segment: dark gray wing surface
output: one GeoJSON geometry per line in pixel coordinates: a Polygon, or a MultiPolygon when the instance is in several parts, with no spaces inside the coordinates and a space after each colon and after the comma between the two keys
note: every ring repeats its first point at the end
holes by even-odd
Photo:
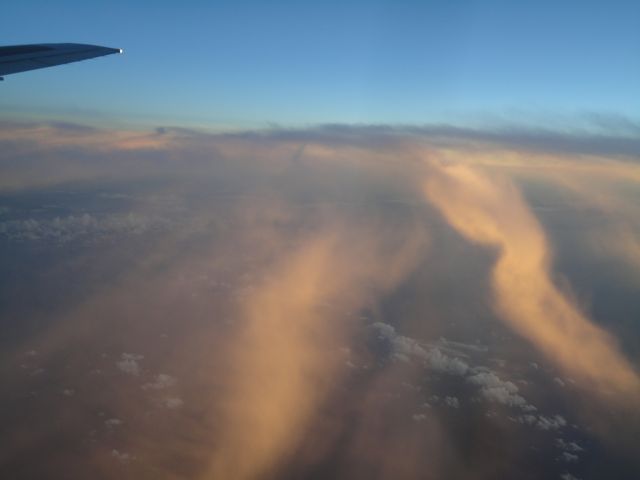
{"type": "Polygon", "coordinates": [[[56,44],[40,44],[5,46],[0,46],[0,76],[69,63],[122,52],[120,49],[85,44],[65,43],[56,44]]]}

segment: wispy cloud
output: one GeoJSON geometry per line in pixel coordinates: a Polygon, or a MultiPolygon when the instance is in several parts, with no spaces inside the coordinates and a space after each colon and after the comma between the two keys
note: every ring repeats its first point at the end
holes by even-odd
{"type": "Polygon", "coordinates": [[[596,395],[631,395],[634,400],[640,393],[640,380],[633,368],[619,351],[613,338],[589,319],[568,296],[554,284],[550,271],[551,253],[544,231],[513,183],[503,176],[491,176],[467,165],[436,166],[425,181],[425,195],[442,213],[452,226],[471,241],[496,249],[497,258],[492,277],[496,308],[500,315],[510,326],[530,340],[571,375],[591,385],[596,395]]]}
{"type": "Polygon", "coordinates": [[[391,238],[394,250],[380,231],[361,231],[339,226],[313,233],[296,251],[284,256],[269,273],[267,279],[248,296],[241,331],[233,341],[233,359],[228,388],[221,398],[223,424],[219,450],[214,453],[211,469],[212,478],[261,478],[293,453],[307,431],[321,403],[342,374],[343,365],[336,352],[348,339],[354,322],[335,311],[357,311],[365,307],[369,299],[397,285],[416,260],[423,242],[420,236],[406,232],[406,242],[391,238]],[[322,304],[331,305],[335,309],[321,309],[322,304]]]}

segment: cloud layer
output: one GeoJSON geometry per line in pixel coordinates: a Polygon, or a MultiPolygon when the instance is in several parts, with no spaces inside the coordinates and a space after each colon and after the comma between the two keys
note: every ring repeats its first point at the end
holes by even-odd
{"type": "MultiPolygon", "coordinates": [[[[615,435],[623,452],[638,429],[632,413],[639,397],[640,336],[617,311],[602,284],[612,281],[619,291],[634,291],[640,269],[636,252],[640,221],[633,203],[640,180],[640,151],[633,124],[614,134],[606,131],[565,133],[520,129],[484,131],[447,126],[407,127],[330,125],[298,130],[276,129],[218,134],[169,127],[150,132],[89,129],[66,124],[2,123],[0,130],[0,241],[10,254],[3,284],[3,325],[8,325],[1,374],[13,396],[3,404],[13,446],[0,454],[0,465],[37,469],[19,462],[26,455],[41,455],[43,469],[62,464],[81,477],[98,470],[106,478],[369,478],[520,478],[539,463],[523,445],[539,440],[550,461],[537,474],[579,475],[590,444],[611,442],[603,423],[614,429],[620,417],[628,424],[615,435]],[[56,434],[88,454],[76,460],[46,445],[56,434]],[[43,416],[52,409],[67,417],[55,433],[43,416]]],[[[614,297],[628,309],[639,308],[631,295],[614,297]]]]}

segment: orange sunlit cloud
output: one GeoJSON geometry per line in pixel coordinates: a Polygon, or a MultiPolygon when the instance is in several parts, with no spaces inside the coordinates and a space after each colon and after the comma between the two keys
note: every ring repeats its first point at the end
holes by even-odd
{"type": "Polygon", "coordinates": [[[551,253],[543,230],[514,185],[504,177],[487,175],[474,166],[459,165],[435,166],[425,183],[425,194],[457,231],[470,240],[496,249],[498,255],[492,275],[492,283],[495,296],[495,306],[500,315],[512,328],[531,341],[569,374],[584,384],[593,387],[596,394],[639,395],[640,381],[636,373],[619,351],[612,336],[592,323],[580,309],[554,284],[551,274],[551,253]]]}
{"type": "Polygon", "coordinates": [[[405,231],[406,239],[392,249],[385,243],[389,240],[383,230],[361,230],[339,226],[313,234],[295,251],[288,255],[268,273],[266,280],[247,299],[245,307],[245,326],[233,341],[232,370],[229,374],[227,391],[220,402],[223,423],[219,449],[215,452],[207,478],[228,478],[241,479],[262,478],[290,456],[302,439],[322,401],[341,376],[341,357],[337,353],[340,346],[347,344],[354,318],[346,314],[364,308],[375,293],[393,288],[413,265],[424,245],[424,234],[419,231],[405,231]]]}

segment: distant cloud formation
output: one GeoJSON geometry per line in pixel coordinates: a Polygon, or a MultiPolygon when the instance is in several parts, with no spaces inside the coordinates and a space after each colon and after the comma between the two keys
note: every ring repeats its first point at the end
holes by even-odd
{"type": "Polygon", "coordinates": [[[479,372],[467,378],[470,383],[477,385],[481,387],[480,392],[487,400],[497,402],[506,405],[519,407],[526,411],[535,410],[535,407],[528,405],[526,401],[522,396],[518,394],[519,389],[515,384],[509,381],[502,381],[495,373],[489,372],[479,372]]]}
{"type": "Polygon", "coordinates": [[[557,415],[550,417],[542,415],[527,414],[519,417],[516,419],[521,423],[533,426],[541,430],[547,431],[550,430],[559,430],[567,425],[566,419],[559,415],[557,415]]]}
{"type": "Polygon", "coordinates": [[[121,215],[111,215],[99,217],[85,213],[80,215],[71,215],[49,219],[40,219],[32,218],[24,220],[14,220],[0,221],[0,235],[17,242],[40,241],[56,244],[63,244],[77,240],[87,240],[92,241],[108,239],[120,235],[139,235],[149,232],[165,230],[170,226],[170,220],[161,218],[151,218],[133,214],[121,215]]]}
{"type": "MultiPolygon", "coordinates": [[[[482,365],[471,365],[459,356],[455,356],[455,349],[451,355],[442,353],[438,345],[454,345],[459,349],[469,349],[486,354],[487,349],[476,345],[466,345],[459,342],[450,342],[442,338],[435,344],[430,345],[421,343],[414,339],[397,334],[392,326],[380,322],[376,322],[370,326],[377,333],[378,337],[389,342],[392,349],[392,358],[402,361],[409,361],[413,359],[421,360],[428,369],[441,374],[464,377],[468,383],[477,387],[480,395],[484,400],[516,408],[524,412],[534,412],[538,409],[528,402],[520,395],[518,386],[513,382],[501,379],[496,372],[482,365]]],[[[453,397],[445,397],[444,403],[457,409],[460,403],[453,400],[446,400],[453,397]]]]}
{"type": "Polygon", "coordinates": [[[388,340],[391,345],[394,358],[408,362],[411,357],[416,357],[422,360],[433,369],[438,372],[461,376],[465,375],[469,370],[469,366],[465,361],[460,358],[446,355],[436,346],[426,346],[411,338],[397,334],[395,330],[391,325],[380,322],[376,322],[371,326],[377,333],[380,338],[388,340]]]}
{"type": "Polygon", "coordinates": [[[456,409],[460,407],[460,403],[457,397],[450,396],[446,396],[444,399],[444,403],[448,406],[456,409]]]}
{"type": "Polygon", "coordinates": [[[130,375],[137,376],[140,374],[141,370],[139,362],[145,357],[141,355],[126,353],[122,353],[120,360],[116,361],[116,366],[123,372],[130,375]]]}
{"type": "Polygon", "coordinates": [[[582,381],[592,384],[596,393],[630,396],[635,399],[640,396],[640,379],[634,369],[619,352],[612,337],[592,323],[566,295],[554,285],[550,271],[550,249],[543,230],[514,184],[502,176],[490,176],[468,165],[437,166],[425,182],[425,193],[428,199],[437,206],[452,226],[471,241],[497,249],[498,257],[492,275],[492,283],[496,298],[496,308],[505,321],[540,348],[570,374],[582,381]]]}
{"type": "MultiPolygon", "coordinates": [[[[27,319],[6,354],[6,366],[31,401],[49,405],[46,382],[55,384],[55,399],[79,407],[61,435],[89,444],[87,463],[106,478],[213,478],[246,479],[279,478],[457,478],[464,479],[521,478],[532,462],[530,444],[549,457],[540,471],[571,480],[596,442],[630,442],[616,430],[640,398],[636,348],[639,337],[610,304],[632,296],[612,296],[604,307],[598,302],[607,283],[633,293],[640,270],[640,212],[633,202],[640,182],[640,142],[634,121],[604,116],[590,120],[592,128],[563,132],[532,128],[482,130],[452,126],[325,125],[306,128],[217,133],[163,126],[151,131],[93,129],[66,123],[0,123],[0,242],[13,256],[15,303],[38,297],[43,304],[12,306],[11,318],[27,319]]],[[[50,426],[35,416],[30,424],[38,434],[22,435],[0,460],[36,454],[50,426]]]]}

